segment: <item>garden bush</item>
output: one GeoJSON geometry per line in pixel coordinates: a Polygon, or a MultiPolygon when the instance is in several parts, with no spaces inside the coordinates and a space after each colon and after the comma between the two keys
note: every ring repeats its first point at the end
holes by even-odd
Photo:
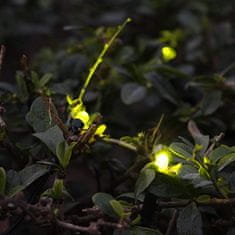
{"type": "Polygon", "coordinates": [[[0,234],[63,234],[168,235],[235,234],[234,206],[235,202],[235,185],[234,100],[234,36],[232,20],[234,11],[229,2],[223,5],[218,1],[173,1],[127,1],[119,0],[111,7],[107,0],[93,6],[92,1],[68,1],[67,7],[63,1],[12,1],[1,3],[0,27],[3,32],[0,36],[0,67],[1,71],[0,94],[1,98],[0,115],[0,234]],[[20,54],[19,45],[12,43],[17,37],[20,41],[29,38],[30,43],[20,47],[32,52],[20,54]],[[62,8],[67,19],[62,20],[59,13],[62,8]],[[17,24],[11,16],[21,20],[17,24]],[[42,40],[35,46],[35,38],[42,40]],[[79,8],[83,13],[76,15],[79,8]],[[57,27],[64,29],[63,34],[57,27]],[[96,14],[97,20],[91,18],[96,14]]]}

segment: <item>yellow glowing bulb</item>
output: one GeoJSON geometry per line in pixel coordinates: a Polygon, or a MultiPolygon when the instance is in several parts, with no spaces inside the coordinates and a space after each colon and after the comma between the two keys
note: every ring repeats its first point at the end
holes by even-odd
{"type": "Polygon", "coordinates": [[[168,169],[169,160],[169,156],[170,157],[168,152],[164,151],[161,151],[155,154],[155,159],[154,163],[158,168],[159,171],[164,171],[168,169]]]}
{"type": "Polygon", "coordinates": [[[176,56],[176,52],[174,48],[170,47],[166,47],[168,46],[164,47],[161,49],[162,55],[165,61],[169,61],[174,59],[176,56]]]}

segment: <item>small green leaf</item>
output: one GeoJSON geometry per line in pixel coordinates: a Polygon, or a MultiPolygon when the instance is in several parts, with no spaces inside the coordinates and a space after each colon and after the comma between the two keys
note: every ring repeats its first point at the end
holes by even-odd
{"type": "Polygon", "coordinates": [[[210,139],[208,135],[196,135],[198,136],[194,136],[194,139],[196,144],[201,146],[201,149],[199,151],[201,155],[202,156],[205,152],[207,149],[209,145],[210,139]]]}
{"type": "Polygon", "coordinates": [[[64,142],[59,143],[56,148],[56,155],[59,161],[60,165],[64,168],[66,168],[69,164],[71,157],[73,148],[75,147],[76,143],[76,142],[71,143],[68,147],[68,143],[67,145],[66,141],[62,141],[64,142]]]}
{"type": "Polygon", "coordinates": [[[207,202],[211,200],[211,196],[209,195],[202,195],[197,198],[197,202],[207,202]]]}
{"type": "Polygon", "coordinates": [[[53,197],[54,199],[58,199],[62,198],[63,195],[64,183],[62,179],[55,179],[52,189],[53,197]]]}
{"type": "Polygon", "coordinates": [[[138,102],[144,98],[146,94],[146,88],[143,86],[138,85],[140,84],[129,82],[131,83],[127,83],[122,87],[121,92],[121,98],[124,104],[125,103],[126,105],[130,105],[134,103],[138,102]]]}
{"type": "Polygon", "coordinates": [[[47,74],[43,75],[44,76],[40,79],[39,84],[39,88],[43,88],[52,78],[53,75],[50,73],[45,73],[47,74]]]}
{"type": "Polygon", "coordinates": [[[112,200],[109,202],[115,212],[121,219],[123,218],[125,214],[124,209],[120,202],[116,200],[112,200]]]}
{"type": "Polygon", "coordinates": [[[17,72],[16,76],[17,90],[17,94],[21,102],[23,102],[23,103],[27,101],[29,96],[27,86],[24,75],[22,72],[17,72]]]}
{"type": "Polygon", "coordinates": [[[110,203],[110,201],[114,200],[114,199],[110,194],[102,193],[97,193],[93,195],[92,200],[95,205],[98,206],[103,213],[112,217],[118,218],[110,203]]]}
{"type": "Polygon", "coordinates": [[[31,80],[35,87],[36,86],[37,87],[39,83],[39,76],[35,71],[31,71],[31,80]]]}
{"type": "Polygon", "coordinates": [[[209,115],[213,114],[220,106],[222,103],[222,92],[220,91],[213,91],[206,94],[206,95],[203,99],[201,103],[201,106],[202,114],[206,116],[209,115]]]}
{"type": "Polygon", "coordinates": [[[73,149],[76,145],[78,143],[74,142],[72,143],[68,146],[66,146],[66,150],[65,152],[63,164],[64,168],[66,168],[69,164],[72,154],[73,149]]]}
{"type": "Polygon", "coordinates": [[[195,204],[196,203],[192,203],[180,211],[179,216],[177,220],[177,231],[179,235],[202,235],[202,220],[200,212],[195,204]]]}
{"type": "Polygon", "coordinates": [[[136,182],[135,189],[135,194],[137,198],[143,191],[149,187],[149,186],[153,181],[154,180],[156,175],[156,171],[153,169],[147,168],[143,170],[140,174],[136,182]]]}
{"type": "Polygon", "coordinates": [[[42,195],[51,197],[56,200],[62,199],[66,197],[71,198],[69,199],[74,200],[70,194],[69,194],[64,185],[64,181],[62,179],[58,179],[56,178],[52,187],[52,188],[47,189],[42,195]]]}
{"type": "Polygon", "coordinates": [[[5,194],[6,180],[6,173],[3,167],[0,167],[0,195],[4,195],[5,194]]]}
{"type": "Polygon", "coordinates": [[[67,144],[66,141],[61,141],[63,142],[58,143],[56,147],[56,155],[58,160],[61,166],[62,165],[63,167],[63,159],[65,154],[66,144],[67,144]]]}

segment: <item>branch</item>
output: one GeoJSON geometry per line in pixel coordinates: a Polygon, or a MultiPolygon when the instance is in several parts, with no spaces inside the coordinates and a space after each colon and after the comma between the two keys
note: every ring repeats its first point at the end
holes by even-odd
{"type": "Polygon", "coordinates": [[[111,144],[115,144],[121,147],[128,149],[132,151],[137,152],[137,148],[134,146],[130,144],[123,141],[117,139],[109,138],[106,137],[106,138],[101,139],[106,142],[111,144]]]}
{"type": "MultiPolygon", "coordinates": [[[[212,198],[212,199],[205,201],[193,201],[199,206],[211,206],[215,207],[220,206],[228,206],[235,205],[235,198],[223,199],[216,198],[212,198]]],[[[159,202],[157,203],[160,208],[173,208],[184,207],[188,205],[193,200],[183,200],[179,201],[175,201],[163,202],[159,202]]]]}
{"type": "Polygon", "coordinates": [[[4,47],[6,46],[2,45],[0,47],[0,72],[2,67],[2,66],[5,53],[6,48],[4,47]]]}
{"type": "Polygon", "coordinates": [[[59,221],[61,220],[56,220],[56,223],[58,226],[63,228],[66,229],[79,232],[84,232],[94,235],[101,235],[101,232],[99,232],[99,228],[97,224],[98,223],[92,222],[94,223],[89,223],[91,224],[87,227],[75,225],[67,222],[59,221]]]}
{"type": "Polygon", "coordinates": [[[165,234],[166,235],[170,235],[172,232],[175,225],[176,220],[178,215],[178,211],[175,209],[174,209],[172,217],[170,221],[169,222],[167,230],[165,234]]]}
{"type": "Polygon", "coordinates": [[[62,221],[57,219],[56,222],[57,225],[65,229],[66,229],[79,232],[85,232],[92,235],[100,235],[102,234],[99,230],[101,226],[112,227],[112,228],[121,229],[127,226],[127,224],[118,223],[110,222],[106,221],[102,219],[100,219],[95,222],[91,222],[89,226],[87,227],[83,226],[79,226],[71,223],[65,222],[62,221]]]}

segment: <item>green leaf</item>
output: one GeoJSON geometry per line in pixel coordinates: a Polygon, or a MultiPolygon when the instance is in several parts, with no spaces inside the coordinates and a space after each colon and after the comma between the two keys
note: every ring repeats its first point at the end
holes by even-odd
{"type": "Polygon", "coordinates": [[[16,76],[17,90],[17,94],[21,102],[23,102],[23,103],[27,101],[29,97],[28,91],[24,75],[22,72],[17,72],[16,76]]]}
{"type": "Polygon", "coordinates": [[[92,200],[95,205],[98,206],[103,213],[112,217],[118,218],[110,203],[110,201],[114,200],[114,199],[110,194],[102,193],[97,193],[93,195],[92,200]]]}
{"type": "Polygon", "coordinates": [[[52,188],[47,189],[42,195],[51,197],[56,200],[58,200],[62,199],[66,197],[71,198],[69,199],[74,200],[72,196],[69,194],[64,185],[64,181],[61,179],[56,178],[52,187],[52,188]]]}
{"type": "Polygon", "coordinates": [[[153,181],[154,180],[156,175],[156,171],[153,169],[152,169],[147,168],[143,170],[140,174],[136,182],[135,189],[135,193],[136,197],[140,197],[139,196],[145,189],[149,187],[149,186],[153,181]]]}
{"type": "Polygon", "coordinates": [[[121,92],[121,96],[122,102],[128,105],[135,103],[141,100],[145,97],[146,93],[146,88],[143,86],[138,85],[140,84],[134,83],[127,83],[122,87],[121,92]]]}
{"type": "Polygon", "coordinates": [[[193,137],[195,141],[196,144],[202,146],[202,149],[199,151],[201,155],[202,157],[203,155],[207,149],[209,145],[210,139],[208,135],[198,135],[193,137]]]}
{"type": "Polygon", "coordinates": [[[31,80],[35,87],[37,87],[39,83],[39,76],[35,71],[31,71],[31,80]]]}
{"type": "Polygon", "coordinates": [[[203,99],[201,103],[201,108],[202,114],[206,116],[209,115],[213,114],[220,106],[222,103],[222,95],[221,91],[213,91],[206,94],[206,95],[203,99]]]}
{"type": "Polygon", "coordinates": [[[53,153],[56,155],[56,149],[59,144],[64,141],[65,141],[63,134],[63,133],[60,128],[56,125],[57,126],[52,127],[47,130],[43,132],[39,132],[34,134],[33,135],[38,138],[45,144],[47,145],[47,146],[51,151],[53,153]]]}
{"type": "Polygon", "coordinates": [[[192,203],[180,211],[179,216],[177,220],[177,229],[178,235],[201,235],[203,234],[202,229],[202,220],[200,212],[195,204],[196,203],[192,203]]]}
{"type": "Polygon", "coordinates": [[[179,157],[184,159],[188,158],[192,158],[192,156],[193,148],[190,146],[183,143],[175,142],[173,143],[169,146],[169,150],[179,157]]]}
{"type": "Polygon", "coordinates": [[[196,152],[199,151],[201,156],[203,156],[203,155],[207,149],[208,148],[210,139],[208,135],[203,135],[198,128],[196,123],[192,120],[191,119],[188,123],[188,129],[194,140],[195,144],[194,151],[197,150],[196,152]],[[201,149],[196,149],[197,146],[201,146],[201,149]]]}
{"type": "Polygon", "coordinates": [[[209,158],[211,162],[215,164],[216,163],[222,158],[227,155],[233,152],[234,152],[230,147],[223,145],[220,146],[212,151],[209,155],[208,158],[209,158]]]}
{"type": "Polygon", "coordinates": [[[230,164],[235,161],[235,153],[231,153],[227,155],[226,155],[221,158],[217,164],[219,172],[220,171],[224,169],[224,168],[230,164]]]}
{"type": "Polygon", "coordinates": [[[46,104],[45,103],[42,99],[43,98],[39,97],[35,99],[30,108],[30,110],[26,116],[26,118],[27,122],[31,125],[36,132],[41,132],[45,131],[51,127],[55,126],[55,124],[52,119],[50,115],[49,111],[46,104]]]}
{"type": "Polygon", "coordinates": [[[64,158],[63,165],[65,169],[69,164],[72,154],[73,149],[76,145],[78,143],[74,142],[72,143],[68,146],[66,146],[66,148],[64,158]]]}
{"type": "Polygon", "coordinates": [[[149,188],[148,191],[158,197],[162,197],[166,198],[177,197],[183,195],[186,197],[190,197],[190,196],[194,195],[194,191],[192,183],[188,180],[184,180],[179,178],[176,176],[170,176],[162,174],[159,174],[149,188]]]}
{"type": "Polygon", "coordinates": [[[56,155],[58,160],[61,166],[62,165],[63,167],[63,160],[65,153],[65,151],[67,143],[66,141],[61,141],[63,142],[58,143],[56,147],[56,155]]]}
{"type": "Polygon", "coordinates": [[[120,202],[116,200],[112,200],[109,202],[115,212],[121,219],[123,218],[125,214],[124,209],[120,202]]]}
{"type": "Polygon", "coordinates": [[[173,104],[177,105],[179,101],[179,99],[174,87],[173,87],[171,83],[166,77],[162,77],[157,74],[153,72],[148,72],[150,73],[145,74],[146,79],[150,80],[152,82],[153,86],[157,91],[160,97],[161,97],[167,100],[173,104]]]}
{"type": "Polygon", "coordinates": [[[55,199],[59,199],[62,198],[63,194],[64,184],[62,179],[55,179],[52,190],[53,194],[53,198],[55,199]]]}
{"type": "Polygon", "coordinates": [[[36,164],[24,168],[24,169],[18,172],[11,170],[7,172],[7,179],[6,190],[6,194],[12,197],[13,196],[17,193],[23,190],[30,185],[36,180],[47,173],[48,173],[48,169],[44,166],[36,164]]]}
{"type": "Polygon", "coordinates": [[[125,199],[132,199],[134,201],[135,200],[139,200],[137,201],[143,202],[144,200],[144,195],[142,194],[141,193],[137,199],[134,193],[124,193],[120,195],[116,198],[120,199],[124,198],[125,199]]]}
{"type": "Polygon", "coordinates": [[[59,161],[60,165],[64,168],[66,168],[69,164],[71,157],[73,148],[75,147],[76,143],[76,142],[71,143],[68,147],[68,145],[66,141],[62,141],[64,142],[59,143],[56,148],[56,155],[59,161]]]}
{"type": "Polygon", "coordinates": [[[47,167],[41,165],[35,164],[33,165],[31,165],[22,169],[19,173],[20,179],[21,177],[21,182],[24,187],[27,187],[40,177],[48,172],[48,171],[47,167]]]}
{"type": "Polygon", "coordinates": [[[0,167],[0,195],[4,195],[5,194],[6,182],[6,173],[3,167],[0,167]]]}
{"type": "Polygon", "coordinates": [[[39,84],[39,88],[43,88],[52,78],[54,76],[50,73],[45,73],[47,74],[43,75],[44,76],[40,79],[39,84]]]}

